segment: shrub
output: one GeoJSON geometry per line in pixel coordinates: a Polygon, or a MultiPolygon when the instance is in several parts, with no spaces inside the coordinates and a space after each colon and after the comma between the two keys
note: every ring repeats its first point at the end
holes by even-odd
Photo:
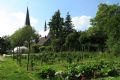
{"type": "Polygon", "coordinates": [[[70,65],[72,63],[73,59],[72,55],[67,55],[67,61],[70,65]]]}
{"type": "Polygon", "coordinates": [[[40,76],[42,79],[49,78],[50,80],[55,77],[55,70],[54,70],[51,68],[45,68],[47,69],[43,69],[40,73],[40,76]]]}
{"type": "Polygon", "coordinates": [[[59,39],[55,39],[53,40],[52,41],[52,49],[57,52],[61,50],[61,40],[59,39]]]}
{"type": "Polygon", "coordinates": [[[45,51],[52,51],[52,47],[50,46],[45,46],[45,51]]]}
{"type": "Polygon", "coordinates": [[[42,70],[39,74],[41,75],[39,76],[43,79],[46,79],[47,77],[47,71],[46,70],[42,70]]]}
{"type": "Polygon", "coordinates": [[[76,67],[78,66],[76,64],[72,64],[72,65],[68,67],[68,80],[77,80],[77,79],[79,76],[78,77],[79,73],[79,71],[76,67]]]}
{"type": "Polygon", "coordinates": [[[112,52],[115,53],[119,54],[120,52],[120,41],[118,42],[116,42],[112,47],[112,52]]]}
{"type": "Polygon", "coordinates": [[[69,66],[68,71],[68,76],[69,80],[79,80],[81,76],[85,77],[86,79],[97,78],[107,76],[113,76],[111,77],[118,76],[120,74],[117,69],[113,67],[113,63],[115,67],[116,66],[115,63],[111,62],[99,61],[101,62],[92,63],[88,63],[79,65],[75,65],[69,66]]]}
{"type": "Polygon", "coordinates": [[[55,70],[54,70],[50,68],[47,70],[49,78],[51,79],[55,77],[55,70]]]}
{"type": "Polygon", "coordinates": [[[40,45],[39,44],[35,44],[33,45],[32,46],[32,51],[35,53],[39,53],[41,51],[39,49],[40,45]]]}
{"type": "Polygon", "coordinates": [[[116,69],[112,69],[112,70],[108,72],[108,75],[114,77],[114,76],[118,76],[119,74],[117,70],[116,69]]]}
{"type": "Polygon", "coordinates": [[[40,51],[44,51],[45,50],[45,46],[40,46],[39,49],[40,51]]]}

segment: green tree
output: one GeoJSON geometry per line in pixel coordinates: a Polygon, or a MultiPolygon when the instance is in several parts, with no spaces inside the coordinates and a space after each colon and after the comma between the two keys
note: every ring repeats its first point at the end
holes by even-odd
{"type": "Polygon", "coordinates": [[[56,39],[52,40],[52,47],[53,51],[54,51],[56,52],[61,51],[62,44],[61,43],[60,45],[61,41],[60,39],[56,39]]]}
{"type": "Polygon", "coordinates": [[[90,42],[90,38],[87,32],[88,31],[82,31],[84,32],[79,32],[79,36],[80,34],[79,39],[79,43],[80,43],[79,47],[81,51],[84,51],[89,50],[90,44],[89,46],[90,42]]]}
{"type": "Polygon", "coordinates": [[[52,17],[52,18],[49,23],[50,31],[50,32],[52,39],[59,38],[60,40],[63,36],[63,30],[64,20],[60,15],[60,11],[59,10],[56,12],[55,13],[52,17]]]}
{"type": "Polygon", "coordinates": [[[65,45],[68,51],[69,50],[78,50],[79,44],[79,36],[78,32],[73,32],[75,33],[70,33],[67,37],[65,41],[65,45]]]}
{"type": "MultiPolygon", "coordinates": [[[[107,34],[108,38],[106,44],[107,42],[107,46],[110,52],[113,52],[113,48],[111,48],[115,46],[114,45],[116,46],[117,42],[118,44],[120,39],[120,33],[119,35],[120,31],[120,6],[117,4],[110,5],[104,4],[100,4],[96,15],[94,19],[91,20],[93,26],[95,26],[102,30],[107,34]]],[[[117,47],[119,50],[120,48],[119,46],[119,48],[117,47]]]]}
{"type": "MultiPolygon", "coordinates": [[[[14,33],[11,37],[11,41],[13,45],[13,49],[15,46],[22,46],[26,43],[24,42],[27,42],[27,46],[29,49],[27,63],[27,71],[29,67],[30,58],[31,46],[30,46],[34,39],[35,41],[36,37],[36,32],[35,31],[31,26],[27,25],[25,26],[22,28],[21,28],[14,33]]],[[[17,57],[17,59],[21,66],[21,54],[19,53],[17,57]]],[[[19,48],[18,49],[19,51],[19,48]]]]}
{"type": "Polygon", "coordinates": [[[0,52],[1,54],[8,53],[8,52],[11,48],[11,45],[10,40],[8,36],[3,36],[5,37],[0,37],[0,52]]]}
{"type": "Polygon", "coordinates": [[[94,48],[94,51],[104,51],[106,47],[106,44],[107,36],[105,32],[97,27],[90,27],[87,31],[87,33],[90,39],[89,40],[90,45],[88,46],[92,47],[90,49],[91,52],[92,48],[94,48]]]}
{"type": "Polygon", "coordinates": [[[73,26],[74,27],[72,23],[71,17],[69,13],[70,12],[68,12],[66,17],[64,25],[64,29],[65,37],[67,37],[67,35],[73,32],[74,32],[73,26]]]}
{"type": "Polygon", "coordinates": [[[50,30],[51,42],[51,46],[55,46],[53,47],[54,49],[54,51],[59,51],[61,50],[62,46],[64,43],[63,29],[64,24],[64,20],[61,16],[59,9],[56,13],[55,11],[55,13],[52,17],[52,18],[49,23],[48,26],[49,24],[50,30]],[[58,46],[61,45],[58,50],[57,46],[58,46]],[[54,44],[54,42],[55,42],[55,43],[54,44]],[[59,42],[59,43],[58,44],[58,42],[59,42]],[[56,49],[57,50],[55,50],[55,49],[56,49]]]}
{"type": "Polygon", "coordinates": [[[12,35],[10,38],[11,38],[12,45],[15,47],[16,46],[23,46],[25,42],[26,41],[31,42],[29,41],[34,39],[35,31],[31,26],[23,26],[25,27],[21,28],[18,30],[13,34],[12,35]]]}

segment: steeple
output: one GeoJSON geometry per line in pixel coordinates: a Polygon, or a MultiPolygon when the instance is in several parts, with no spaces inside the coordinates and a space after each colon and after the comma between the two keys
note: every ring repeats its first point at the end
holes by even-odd
{"type": "Polygon", "coordinates": [[[30,24],[30,20],[28,7],[27,8],[26,18],[25,25],[32,26],[30,24]]]}
{"type": "Polygon", "coordinates": [[[45,22],[44,31],[48,31],[47,30],[46,20],[45,22]]]}

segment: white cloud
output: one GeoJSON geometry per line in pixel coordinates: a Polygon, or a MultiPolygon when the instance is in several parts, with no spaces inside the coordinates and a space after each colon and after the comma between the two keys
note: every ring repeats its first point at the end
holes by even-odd
{"type": "Polygon", "coordinates": [[[48,35],[49,31],[49,30],[46,31],[42,30],[40,32],[39,30],[39,35],[40,33],[41,37],[44,37],[48,35]]]}
{"type": "MultiPolygon", "coordinates": [[[[27,12],[10,12],[9,10],[5,9],[1,8],[3,9],[0,8],[1,9],[0,14],[0,36],[6,35],[10,35],[14,33],[14,31],[15,31],[21,27],[23,27],[25,23],[26,13],[27,12]]],[[[33,17],[30,16],[31,25],[34,26],[36,26],[38,22],[38,20],[33,17]]]]}
{"type": "MultiPolygon", "coordinates": [[[[13,13],[13,18],[14,16],[19,23],[18,24],[22,26],[25,24],[26,13],[20,12],[17,12],[13,13]]],[[[30,16],[31,27],[32,26],[36,26],[36,25],[38,22],[38,20],[33,17],[30,16]]]]}
{"type": "Polygon", "coordinates": [[[83,31],[89,28],[90,26],[90,22],[91,16],[81,16],[77,17],[73,17],[72,19],[72,23],[73,23],[75,27],[73,27],[77,30],[82,30],[83,31]]]}

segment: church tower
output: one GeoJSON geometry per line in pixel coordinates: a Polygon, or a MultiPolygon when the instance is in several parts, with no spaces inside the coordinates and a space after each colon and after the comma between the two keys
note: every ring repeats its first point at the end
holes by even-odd
{"type": "Polygon", "coordinates": [[[48,31],[47,30],[46,20],[45,22],[44,31],[48,31]]]}
{"type": "Polygon", "coordinates": [[[30,20],[28,7],[27,8],[26,18],[25,25],[30,26],[32,26],[30,24],[30,20]]]}
{"type": "MultiPolygon", "coordinates": [[[[46,22],[45,20],[44,32],[48,31],[47,30],[47,27],[46,22]]],[[[46,38],[47,38],[46,34],[45,37],[46,38]]]]}

